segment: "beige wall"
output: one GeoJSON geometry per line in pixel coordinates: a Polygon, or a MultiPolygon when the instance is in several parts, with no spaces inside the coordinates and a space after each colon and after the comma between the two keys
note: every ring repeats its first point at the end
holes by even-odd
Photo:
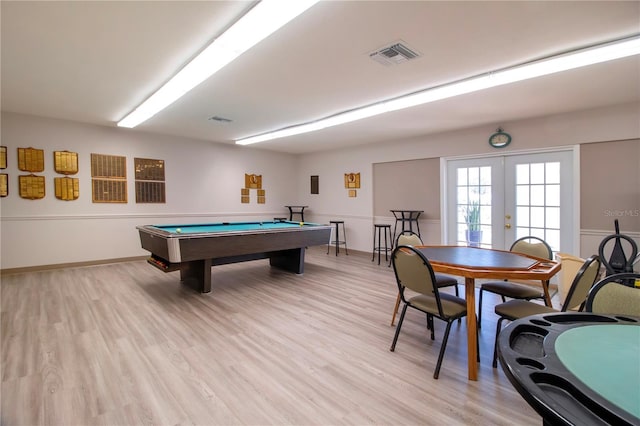
{"type": "Polygon", "coordinates": [[[379,163],[373,165],[373,186],[374,216],[388,216],[390,210],[423,210],[422,219],[440,220],[440,168],[439,159],[433,158],[397,162],[379,163]]]}
{"type": "Polygon", "coordinates": [[[587,144],[581,146],[580,154],[581,182],[581,227],[588,229],[609,229],[613,232],[615,219],[619,220],[621,232],[640,232],[640,139],[617,141],[587,144]]]}

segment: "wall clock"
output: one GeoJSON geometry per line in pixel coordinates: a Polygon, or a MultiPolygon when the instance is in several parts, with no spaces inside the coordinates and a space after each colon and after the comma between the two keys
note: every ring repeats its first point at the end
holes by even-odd
{"type": "Polygon", "coordinates": [[[492,147],[497,148],[503,148],[510,144],[511,140],[512,140],[511,136],[500,128],[498,128],[495,133],[491,135],[489,139],[489,143],[492,147]]]}

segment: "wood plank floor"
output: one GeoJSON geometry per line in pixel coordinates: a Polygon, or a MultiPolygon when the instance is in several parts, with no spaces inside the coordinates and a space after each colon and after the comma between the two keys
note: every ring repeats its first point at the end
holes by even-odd
{"type": "Polygon", "coordinates": [[[499,300],[488,293],[480,338],[481,360],[478,382],[467,381],[465,323],[454,324],[438,381],[432,378],[444,328],[443,322],[436,320],[436,341],[430,340],[424,315],[409,311],[394,354],[388,350],[395,330],[389,324],[396,293],[392,268],[372,262],[366,253],[328,255],[322,246],[308,249],[304,276],[269,268],[267,260],[213,267],[213,292],[204,296],[180,285],[178,272],[165,274],[140,261],[67,269],[4,275],[1,284],[1,425],[357,425],[380,424],[407,425],[539,425],[541,420],[512,387],[501,370],[490,367],[495,324],[492,306],[499,300]]]}

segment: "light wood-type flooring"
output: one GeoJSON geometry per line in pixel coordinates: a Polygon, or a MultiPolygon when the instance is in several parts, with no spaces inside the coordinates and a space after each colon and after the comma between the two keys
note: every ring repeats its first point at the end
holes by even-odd
{"type": "Polygon", "coordinates": [[[308,248],[304,275],[297,275],[271,268],[266,260],[213,267],[213,292],[203,295],[179,284],[179,272],[163,273],[142,261],[4,275],[1,284],[1,425],[370,425],[541,425],[541,420],[512,387],[501,368],[492,369],[491,361],[496,319],[492,308],[499,298],[486,294],[484,326],[480,331],[481,357],[478,382],[467,381],[466,323],[453,325],[439,380],[432,378],[445,324],[436,319],[436,341],[430,341],[424,314],[409,310],[395,352],[388,351],[395,331],[389,324],[397,290],[392,269],[372,261],[367,253],[326,254],[326,247],[308,248]]]}

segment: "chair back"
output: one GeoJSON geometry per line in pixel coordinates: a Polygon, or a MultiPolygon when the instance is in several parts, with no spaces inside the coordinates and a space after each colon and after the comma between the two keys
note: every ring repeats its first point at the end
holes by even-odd
{"type": "Polygon", "coordinates": [[[564,311],[578,307],[582,310],[589,292],[598,278],[600,277],[600,269],[601,263],[599,258],[597,255],[593,255],[587,259],[578,271],[569,289],[565,300],[561,310],[564,311]]]}
{"type": "Polygon", "coordinates": [[[404,293],[405,288],[425,296],[434,297],[437,303],[439,314],[443,315],[438,289],[433,268],[425,256],[418,250],[412,246],[401,245],[395,248],[392,254],[392,262],[400,295],[403,302],[407,302],[404,293]]]}
{"type": "Polygon", "coordinates": [[[399,234],[396,243],[396,247],[403,245],[418,246],[423,245],[421,238],[415,233],[411,231],[404,231],[399,234]]]}
{"type": "Polygon", "coordinates": [[[633,264],[638,254],[638,246],[634,239],[624,234],[620,234],[618,220],[614,221],[616,233],[606,237],[600,242],[598,253],[601,259],[603,265],[606,269],[606,275],[618,274],[626,272],[630,273],[633,272],[633,264]],[[623,243],[627,246],[628,254],[623,247],[623,243]],[[611,248],[607,247],[610,243],[614,244],[611,248]]]}
{"type": "Polygon", "coordinates": [[[538,237],[532,236],[526,236],[515,241],[511,246],[510,251],[545,259],[551,260],[553,256],[552,248],[545,241],[538,237]]]}
{"type": "Polygon", "coordinates": [[[640,273],[621,273],[608,276],[594,285],[587,298],[586,302],[585,311],[590,312],[604,314],[640,316],[640,287],[623,285],[624,282],[633,282],[640,279],[640,273]]]}

